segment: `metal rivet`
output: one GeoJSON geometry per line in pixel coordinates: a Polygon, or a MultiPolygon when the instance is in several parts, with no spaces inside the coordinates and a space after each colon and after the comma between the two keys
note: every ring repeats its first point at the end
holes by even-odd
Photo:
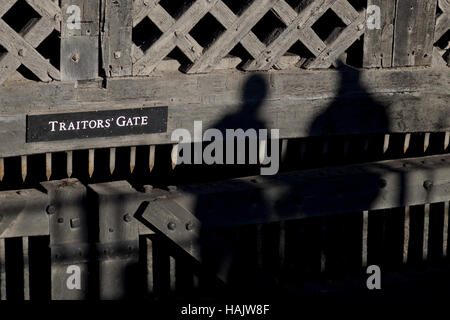
{"type": "Polygon", "coordinates": [[[186,227],[186,230],[190,231],[194,229],[194,224],[192,222],[188,222],[185,227],[186,227]]]}
{"type": "Polygon", "coordinates": [[[426,190],[429,191],[433,188],[433,182],[430,180],[426,180],[423,185],[426,190]]]}
{"type": "Polygon", "coordinates": [[[125,222],[131,222],[132,221],[132,217],[128,214],[125,214],[123,219],[124,219],[125,222]]]}
{"type": "Polygon", "coordinates": [[[49,205],[46,209],[47,213],[51,215],[54,214],[56,214],[57,211],[55,206],[51,205],[49,205]]]}
{"type": "Polygon", "coordinates": [[[115,59],[119,59],[121,56],[121,52],[120,51],[116,51],[115,53],[114,51],[114,55],[115,59]]]}
{"type": "Polygon", "coordinates": [[[26,54],[25,53],[24,49],[19,49],[18,51],[18,55],[22,57],[26,54]]]}
{"type": "Polygon", "coordinates": [[[59,218],[58,217],[57,222],[61,224],[62,223],[64,223],[64,219],[63,218],[59,218]]]}
{"type": "Polygon", "coordinates": [[[167,226],[168,229],[173,231],[174,230],[176,229],[176,224],[173,222],[169,222],[167,226]]]}

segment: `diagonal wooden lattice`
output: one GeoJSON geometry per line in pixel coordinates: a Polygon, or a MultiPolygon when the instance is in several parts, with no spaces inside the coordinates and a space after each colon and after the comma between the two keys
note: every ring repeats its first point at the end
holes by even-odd
{"type": "Polygon", "coordinates": [[[0,0],[0,46],[4,47],[7,52],[0,56],[0,84],[7,80],[22,64],[41,80],[47,82],[60,79],[60,72],[35,49],[55,30],[60,31],[61,17],[61,11],[59,6],[50,0],[25,0],[40,16],[41,18],[31,19],[25,27],[19,32],[17,32],[1,19],[14,5],[19,0],[0,0]]]}
{"type": "MultiPolygon", "coordinates": [[[[446,33],[450,31],[450,0],[438,0],[439,7],[442,11],[442,14],[438,17],[436,21],[435,36],[435,42],[439,41],[443,38],[446,33]]],[[[441,62],[444,66],[446,63],[441,57],[445,56],[448,52],[450,55],[450,41],[444,49],[437,49],[436,47],[435,53],[437,53],[437,59],[441,62]]]]}
{"type": "Polygon", "coordinates": [[[255,1],[240,15],[235,15],[227,5],[220,0],[197,0],[176,20],[159,4],[160,0],[140,0],[135,2],[133,12],[133,26],[138,25],[146,16],[162,31],[162,36],[145,52],[136,46],[133,47],[133,73],[137,75],[144,75],[153,72],[168,54],[177,46],[192,63],[185,69],[188,73],[203,73],[212,71],[230,52],[239,42],[253,58],[242,66],[243,70],[267,70],[277,65],[286,53],[297,41],[301,41],[310,51],[315,56],[303,65],[308,68],[328,68],[365,32],[365,12],[358,13],[347,0],[315,0],[311,2],[299,13],[283,0],[261,0],[255,1]],[[225,31],[207,48],[203,48],[189,33],[204,16],[209,13],[224,27],[225,31]],[[252,30],[255,26],[270,10],[287,26],[282,33],[275,34],[274,38],[269,40],[267,45],[259,40],[252,30]],[[324,41],[311,28],[330,8],[347,26],[339,33],[324,41]]]}

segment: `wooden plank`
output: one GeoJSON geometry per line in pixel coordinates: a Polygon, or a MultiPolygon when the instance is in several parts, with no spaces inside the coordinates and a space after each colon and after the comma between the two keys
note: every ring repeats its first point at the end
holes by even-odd
{"type": "Polygon", "coordinates": [[[396,18],[394,34],[393,67],[409,66],[430,66],[432,61],[436,10],[437,0],[398,0],[396,10],[396,18]]]}
{"type": "Polygon", "coordinates": [[[98,70],[99,59],[98,46],[99,24],[99,0],[62,0],[61,5],[62,10],[61,47],[61,58],[60,62],[61,76],[62,81],[79,80],[86,80],[98,78],[98,70]],[[75,11],[68,10],[74,6],[78,7],[80,11],[80,15],[79,28],[70,28],[69,20],[75,11]]]}
{"type": "Polygon", "coordinates": [[[89,253],[86,199],[86,187],[75,179],[65,179],[67,180],[44,182],[41,184],[47,191],[49,198],[47,212],[49,217],[50,235],[51,261],[51,296],[52,300],[83,300],[87,298],[88,290],[88,261],[89,253]]]}
{"type": "Polygon", "coordinates": [[[23,265],[23,270],[24,292],[24,300],[30,300],[30,275],[29,254],[29,238],[27,237],[22,237],[22,243],[23,265]]]}
{"type": "Polygon", "coordinates": [[[102,38],[103,69],[108,77],[128,76],[132,74],[132,31],[133,21],[132,16],[133,4],[133,0],[106,0],[102,3],[104,6],[104,23],[101,30],[102,38]]]}
{"type": "Polygon", "coordinates": [[[99,259],[99,297],[103,300],[109,300],[128,299],[136,295],[135,289],[139,286],[138,279],[139,241],[138,222],[133,216],[139,207],[140,203],[135,201],[137,192],[126,181],[119,181],[117,182],[89,185],[89,187],[95,194],[98,200],[98,221],[99,225],[98,234],[100,252],[105,252],[99,259]]]}
{"type": "MultiPolygon", "coordinates": [[[[406,207],[405,212],[404,253],[407,257],[407,247],[409,243],[409,207],[429,203],[448,202],[449,195],[447,191],[450,184],[450,155],[399,160],[349,166],[312,170],[267,177],[248,177],[220,183],[184,187],[164,198],[155,201],[149,200],[149,204],[143,217],[181,246],[192,255],[196,255],[196,247],[191,245],[191,239],[186,232],[170,233],[167,229],[168,224],[173,220],[177,226],[185,223],[189,213],[197,217],[203,225],[226,226],[243,225],[275,222],[356,212],[380,210],[406,207]],[[254,200],[242,195],[257,191],[265,200],[265,204],[255,204],[254,200]],[[435,177],[432,192],[424,188],[424,181],[431,176],[435,177]],[[214,217],[208,214],[211,210],[215,212],[214,217]],[[300,196],[302,200],[300,206],[297,200],[300,196]],[[399,178],[406,184],[398,184],[399,178]],[[214,203],[212,209],[210,203],[214,203]]],[[[429,242],[424,240],[424,244],[429,242]]]]}
{"type": "MultiPolygon", "coordinates": [[[[376,29],[366,28],[364,39],[364,47],[363,66],[366,68],[379,68],[381,67],[388,68],[392,66],[392,57],[394,30],[394,26],[396,2],[391,0],[368,0],[368,6],[378,6],[380,9],[380,29],[376,29]]],[[[371,11],[368,13],[372,18],[376,12],[371,11]]]]}
{"type": "Polygon", "coordinates": [[[45,210],[47,206],[48,200],[47,196],[38,190],[30,189],[25,190],[6,191],[0,192],[0,214],[2,218],[0,222],[0,238],[26,237],[33,236],[41,236],[49,234],[48,216],[45,210]]]}
{"type": "Polygon", "coordinates": [[[5,239],[0,238],[0,300],[6,300],[6,267],[5,252],[6,254],[5,245],[5,239]]]}
{"type": "MultiPolygon", "coordinates": [[[[0,157],[73,150],[161,144],[171,144],[170,133],[177,128],[193,129],[193,120],[200,120],[209,125],[217,122],[227,115],[238,112],[242,103],[242,89],[249,75],[233,72],[219,72],[206,75],[190,75],[174,74],[137,79],[115,79],[107,82],[107,88],[81,88],[75,89],[73,85],[57,83],[49,86],[33,85],[0,88],[0,133],[10,144],[0,144],[0,157]],[[137,107],[161,105],[169,105],[168,133],[149,135],[109,138],[100,138],[47,143],[26,143],[26,114],[106,110],[130,108],[130,105],[137,107]]],[[[289,71],[261,75],[270,86],[267,96],[262,102],[260,116],[269,129],[274,128],[280,129],[280,139],[288,138],[340,134],[434,132],[450,132],[450,124],[445,119],[448,97],[444,92],[449,92],[449,70],[411,70],[380,71],[373,70],[345,73],[337,71],[289,71]],[[339,101],[347,102],[341,112],[331,117],[336,122],[333,131],[317,124],[318,117],[339,101]],[[389,121],[389,127],[383,122],[370,121],[370,112],[375,112],[389,121]],[[344,119],[361,119],[359,124],[350,124],[344,119]],[[367,101],[367,108],[362,108],[362,101],[367,101]],[[344,99],[338,97],[342,94],[348,96],[344,99]]]]}

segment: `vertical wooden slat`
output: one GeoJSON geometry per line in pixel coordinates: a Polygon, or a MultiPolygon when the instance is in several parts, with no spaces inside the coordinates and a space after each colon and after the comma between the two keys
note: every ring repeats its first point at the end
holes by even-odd
{"type": "Polygon", "coordinates": [[[410,208],[408,205],[406,208],[405,206],[404,217],[404,230],[403,235],[404,233],[403,242],[403,263],[406,264],[408,260],[409,243],[410,233],[410,208]]]}
{"type": "Polygon", "coordinates": [[[5,239],[0,239],[0,300],[6,300],[6,277],[5,258],[5,239]]]}
{"type": "Polygon", "coordinates": [[[89,187],[96,195],[98,202],[99,246],[103,247],[103,251],[105,255],[101,257],[99,264],[99,291],[100,299],[105,300],[120,300],[133,297],[138,296],[138,292],[136,288],[142,286],[138,281],[139,241],[138,224],[132,215],[137,211],[139,204],[134,200],[137,193],[126,181],[105,183],[89,185],[89,187]]]}
{"type": "Polygon", "coordinates": [[[444,207],[444,214],[443,233],[443,253],[442,253],[444,258],[447,257],[448,239],[448,231],[449,211],[449,202],[445,202],[444,207]]]}
{"type": "Polygon", "coordinates": [[[175,292],[176,288],[176,261],[174,257],[173,256],[169,256],[169,266],[170,286],[170,290],[171,292],[175,292]]]}
{"type": "Polygon", "coordinates": [[[369,212],[364,210],[363,215],[362,234],[362,267],[367,267],[368,251],[368,224],[369,212]]]}
{"type": "Polygon", "coordinates": [[[73,152],[71,151],[67,151],[66,154],[66,162],[67,160],[66,167],[67,177],[70,178],[72,176],[73,172],[73,152]]]}
{"type": "Polygon", "coordinates": [[[86,201],[87,191],[85,186],[75,179],[67,179],[59,181],[42,182],[42,186],[47,190],[50,202],[47,210],[49,217],[50,240],[51,256],[51,298],[54,300],[83,300],[87,298],[88,292],[88,268],[87,259],[89,251],[88,247],[88,222],[86,206],[86,201]],[[79,281],[80,287],[72,287],[68,285],[71,276],[78,277],[79,281]],[[78,270],[80,274],[73,274],[78,270]],[[77,270],[73,270],[74,266],[77,270]]]}
{"type": "Polygon", "coordinates": [[[104,15],[104,23],[102,33],[103,68],[107,76],[113,77],[118,76],[128,76],[132,74],[132,20],[133,0],[106,0],[102,2],[104,15]]]}
{"type": "Polygon", "coordinates": [[[396,18],[394,35],[393,67],[416,66],[430,66],[432,63],[432,59],[434,38],[434,34],[437,0],[397,0],[396,11],[396,18]]]}
{"type": "Polygon", "coordinates": [[[424,207],[424,220],[423,239],[423,253],[422,257],[424,261],[428,259],[428,253],[429,235],[429,231],[430,211],[430,204],[426,204],[424,207]]]}
{"type": "Polygon", "coordinates": [[[30,279],[29,258],[29,238],[27,237],[23,237],[22,240],[23,261],[23,267],[24,295],[24,300],[30,300],[30,279]]]}
{"type": "Polygon", "coordinates": [[[153,263],[154,259],[153,254],[153,243],[151,239],[150,238],[146,238],[146,265],[147,285],[147,293],[149,294],[153,294],[154,292],[154,268],[153,263]]]}
{"type": "Polygon", "coordinates": [[[61,28],[61,57],[60,61],[61,67],[61,80],[87,80],[97,78],[99,74],[98,70],[99,60],[99,40],[98,42],[99,30],[100,0],[61,0],[62,19],[61,28]],[[79,26],[75,26],[69,19],[78,13],[75,8],[79,8],[80,20],[79,26]]]}
{"type": "MultiPolygon", "coordinates": [[[[363,66],[366,68],[388,68],[392,66],[392,57],[394,29],[395,7],[395,0],[368,0],[368,9],[371,6],[377,6],[380,10],[380,29],[371,29],[367,28],[364,37],[364,47],[363,66]]],[[[369,10],[368,15],[374,19],[377,12],[369,10]]]]}
{"type": "Polygon", "coordinates": [[[2,158],[0,158],[0,183],[3,180],[4,176],[4,159],[2,158]]]}

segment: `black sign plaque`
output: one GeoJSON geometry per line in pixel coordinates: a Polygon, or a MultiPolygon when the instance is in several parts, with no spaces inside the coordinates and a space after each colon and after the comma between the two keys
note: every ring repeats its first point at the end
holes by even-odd
{"type": "Polygon", "coordinates": [[[162,133],[167,132],[168,107],[150,107],[146,108],[140,108],[116,110],[50,114],[36,115],[27,115],[27,142],[44,142],[77,139],[81,139],[148,134],[162,133]]]}

